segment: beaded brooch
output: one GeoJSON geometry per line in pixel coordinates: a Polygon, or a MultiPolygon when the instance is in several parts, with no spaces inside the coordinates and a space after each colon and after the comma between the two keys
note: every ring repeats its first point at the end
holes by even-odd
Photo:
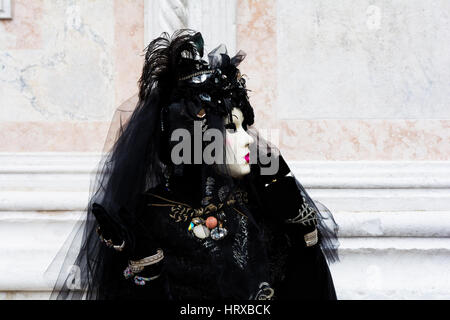
{"type": "MultiPolygon", "coordinates": [[[[167,199],[163,197],[150,193],[147,193],[159,199],[168,202],[166,203],[150,203],[149,206],[164,207],[170,207],[170,212],[169,216],[176,222],[186,222],[190,221],[187,231],[193,233],[197,238],[202,239],[208,238],[210,235],[213,240],[219,240],[224,238],[228,234],[228,230],[224,226],[224,222],[226,222],[225,212],[223,210],[225,206],[230,206],[234,204],[238,201],[242,203],[247,203],[248,201],[246,192],[238,191],[230,196],[228,200],[217,205],[211,203],[197,209],[193,208],[187,204],[167,199]]],[[[237,209],[232,207],[233,210],[245,217],[249,218],[237,209]]]]}

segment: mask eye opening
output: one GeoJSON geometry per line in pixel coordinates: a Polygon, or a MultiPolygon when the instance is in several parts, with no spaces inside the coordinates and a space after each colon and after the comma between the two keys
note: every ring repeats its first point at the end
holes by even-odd
{"type": "Polygon", "coordinates": [[[234,122],[230,122],[230,123],[225,124],[225,129],[230,130],[232,130],[232,134],[233,133],[237,130],[236,125],[234,122]]]}

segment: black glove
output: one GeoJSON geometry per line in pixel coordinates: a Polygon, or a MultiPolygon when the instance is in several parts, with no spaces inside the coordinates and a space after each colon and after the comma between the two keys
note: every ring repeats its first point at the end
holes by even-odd
{"type": "MultiPolygon", "coordinates": [[[[125,255],[128,260],[137,261],[158,254],[160,248],[151,236],[151,223],[149,218],[151,215],[145,212],[146,208],[143,197],[136,215],[131,215],[124,207],[120,208],[116,217],[112,218],[105,208],[97,203],[92,204],[92,211],[100,227],[99,231],[100,239],[109,247],[116,250],[125,255]],[[114,244],[114,248],[111,244],[114,244]]],[[[127,273],[125,269],[123,275],[137,282],[142,278],[150,279],[161,274],[163,265],[162,261],[146,266],[137,273],[127,273]],[[134,276],[141,277],[136,280],[134,276]]],[[[141,280],[139,283],[146,284],[141,280]]]]}
{"type": "Polygon", "coordinates": [[[132,214],[123,207],[120,208],[114,218],[106,210],[103,206],[97,203],[93,203],[92,207],[92,211],[99,225],[99,233],[105,241],[110,240],[116,247],[121,245],[125,240],[124,250],[117,250],[124,253],[130,260],[138,260],[156,253],[158,247],[151,235],[151,223],[150,219],[152,215],[146,213],[147,208],[144,197],[142,196],[136,213],[132,214]]]}
{"type": "Polygon", "coordinates": [[[317,243],[317,213],[316,208],[311,205],[306,199],[306,195],[302,195],[293,176],[279,177],[274,181],[265,186],[265,193],[269,209],[272,215],[275,215],[275,218],[285,225],[284,227],[290,239],[295,243],[300,243],[307,247],[312,246],[317,243]]]}
{"type": "Polygon", "coordinates": [[[92,212],[96,219],[98,224],[98,226],[96,230],[101,240],[105,245],[118,251],[123,251],[127,248],[127,244],[125,240],[125,232],[124,225],[120,222],[112,218],[107,212],[104,207],[97,203],[93,203],[92,208],[92,212]]]}

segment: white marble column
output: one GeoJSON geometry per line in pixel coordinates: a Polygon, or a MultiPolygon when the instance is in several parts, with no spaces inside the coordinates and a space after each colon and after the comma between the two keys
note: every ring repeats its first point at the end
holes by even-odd
{"type": "Polygon", "coordinates": [[[234,54],[236,49],[236,20],[237,0],[198,0],[194,1],[178,0],[145,0],[146,24],[146,35],[145,39],[146,43],[157,37],[163,32],[167,32],[171,35],[176,30],[182,28],[189,28],[201,32],[205,40],[205,47],[208,52],[223,42],[226,45],[229,53],[234,54]]]}
{"type": "Polygon", "coordinates": [[[0,20],[3,19],[11,19],[12,17],[12,9],[11,0],[0,0],[0,20]]]}

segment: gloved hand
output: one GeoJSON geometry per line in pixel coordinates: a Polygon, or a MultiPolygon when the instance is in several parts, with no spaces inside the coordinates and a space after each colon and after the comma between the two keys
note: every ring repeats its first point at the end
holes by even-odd
{"type": "Polygon", "coordinates": [[[132,214],[122,207],[114,217],[106,211],[104,207],[97,203],[93,203],[92,207],[92,211],[100,227],[100,233],[106,241],[110,239],[115,246],[119,246],[125,241],[124,249],[120,250],[131,260],[138,260],[156,253],[158,247],[151,235],[151,214],[145,214],[146,207],[144,197],[140,201],[140,205],[137,210],[136,214],[132,214]]]}
{"type": "Polygon", "coordinates": [[[293,243],[300,243],[306,246],[314,246],[317,242],[317,210],[310,204],[297,186],[294,176],[285,176],[279,177],[274,181],[265,186],[265,196],[270,211],[280,223],[284,223],[284,229],[293,243]]]}
{"type": "MultiPolygon", "coordinates": [[[[157,244],[151,236],[151,222],[149,218],[151,215],[145,213],[146,206],[142,199],[142,204],[138,210],[136,215],[131,215],[126,209],[122,207],[114,218],[106,211],[104,207],[95,202],[92,206],[92,211],[100,227],[100,233],[104,240],[105,245],[110,246],[107,240],[111,240],[114,245],[116,250],[125,255],[128,260],[137,261],[147,257],[153,256],[157,254],[159,248],[157,244]],[[118,247],[122,244],[122,247],[118,247]]],[[[139,272],[132,274],[128,273],[128,278],[134,279],[134,275],[148,279],[160,274],[162,269],[162,261],[159,262],[146,266],[139,272]]],[[[141,280],[141,284],[145,284],[141,280]]]]}
{"type": "Polygon", "coordinates": [[[118,251],[123,252],[127,248],[127,244],[125,240],[125,226],[120,222],[116,219],[113,219],[107,212],[104,207],[97,203],[93,203],[91,209],[93,214],[97,220],[98,226],[96,230],[99,236],[101,241],[107,246],[118,251]]]}

